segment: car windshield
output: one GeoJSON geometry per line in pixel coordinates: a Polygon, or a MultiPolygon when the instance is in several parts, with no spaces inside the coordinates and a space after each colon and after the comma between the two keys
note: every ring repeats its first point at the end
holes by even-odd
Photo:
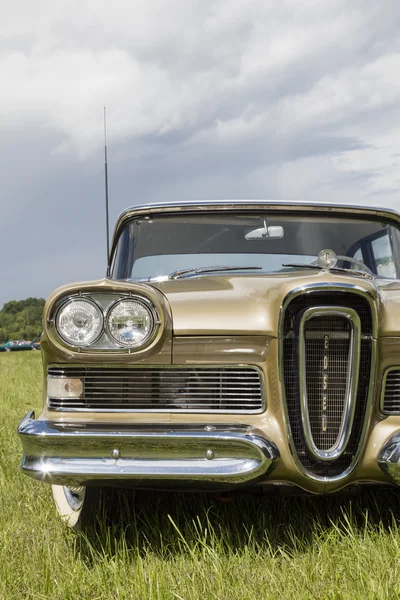
{"type": "Polygon", "coordinates": [[[398,278],[400,267],[399,259],[400,239],[399,229],[393,224],[371,219],[328,217],[316,215],[282,214],[272,213],[254,214],[209,212],[208,214],[175,214],[136,218],[128,222],[120,234],[112,267],[113,279],[138,281],[172,277],[179,271],[179,276],[217,275],[225,272],[272,273],[280,273],[299,270],[299,266],[288,266],[288,263],[305,264],[315,261],[321,249],[330,249],[340,256],[354,257],[356,264],[344,260],[338,261],[338,266],[359,271],[361,263],[365,264],[377,277],[398,278]]]}

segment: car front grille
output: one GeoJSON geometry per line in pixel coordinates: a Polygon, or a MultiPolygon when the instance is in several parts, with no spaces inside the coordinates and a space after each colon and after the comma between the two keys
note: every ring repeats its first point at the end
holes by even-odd
{"type": "Polygon", "coordinates": [[[328,451],[335,443],[339,434],[345,408],[347,385],[348,359],[350,347],[350,325],[345,317],[317,317],[307,322],[305,334],[306,388],[308,403],[308,412],[313,439],[318,449],[328,451]],[[329,343],[325,349],[327,332],[329,336],[329,343]],[[324,368],[324,360],[326,360],[326,368],[324,368]]]}
{"type": "MultiPolygon", "coordinates": [[[[294,449],[303,468],[312,475],[330,478],[338,476],[349,468],[353,461],[359,446],[367,407],[372,357],[372,312],[368,301],[364,296],[348,292],[331,291],[327,293],[317,291],[298,295],[287,305],[283,317],[282,360],[286,407],[292,441],[294,449]],[[334,307],[352,309],[358,314],[361,324],[361,340],[357,390],[354,414],[350,437],[344,451],[339,457],[324,461],[317,459],[310,450],[302,420],[302,396],[304,392],[300,387],[299,341],[296,331],[296,321],[307,309],[315,307],[334,307]]],[[[305,329],[305,353],[306,391],[308,399],[308,414],[313,441],[318,450],[326,451],[333,446],[338,437],[344,413],[344,409],[347,398],[346,389],[346,382],[350,360],[349,355],[350,333],[346,319],[338,315],[311,318],[305,329]],[[325,374],[329,383],[324,395],[323,383],[325,374]],[[328,370],[324,371],[324,357],[328,357],[328,370]],[[328,350],[325,347],[325,335],[329,340],[328,350]],[[325,411],[322,407],[326,403],[325,411]]]]}
{"type": "Polygon", "coordinates": [[[264,408],[264,397],[261,372],[258,368],[249,366],[216,367],[192,366],[153,366],[148,368],[138,367],[49,367],[48,377],[65,377],[83,380],[83,393],[80,399],[62,399],[48,398],[49,409],[60,410],[117,411],[145,411],[205,413],[233,413],[250,414],[262,412],[264,408]]]}
{"type": "Polygon", "coordinates": [[[389,370],[386,375],[384,387],[383,406],[383,412],[387,414],[400,414],[400,367],[396,367],[389,370]]]}

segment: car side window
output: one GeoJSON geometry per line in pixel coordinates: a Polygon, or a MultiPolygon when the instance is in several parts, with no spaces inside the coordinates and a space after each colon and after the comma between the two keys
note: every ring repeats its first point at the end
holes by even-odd
{"type": "Polygon", "coordinates": [[[371,241],[371,248],[376,267],[377,274],[384,277],[395,278],[397,277],[389,235],[387,233],[371,241]]]}
{"type": "MultiPolygon", "coordinates": [[[[364,263],[362,252],[360,246],[352,255],[353,258],[361,263],[364,263]]],[[[359,270],[359,265],[353,263],[349,263],[348,268],[350,268],[352,270],[359,270]]]]}
{"type": "Polygon", "coordinates": [[[357,248],[359,249],[354,253],[353,258],[358,261],[363,262],[363,258],[361,250],[361,248],[357,248]]]}

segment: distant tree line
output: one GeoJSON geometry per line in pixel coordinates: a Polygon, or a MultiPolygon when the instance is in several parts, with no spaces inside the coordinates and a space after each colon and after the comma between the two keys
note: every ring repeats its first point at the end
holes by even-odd
{"type": "Polygon", "coordinates": [[[40,336],[42,329],[42,315],[45,302],[44,298],[30,298],[20,301],[10,301],[6,303],[0,311],[0,343],[12,340],[31,340],[40,336]]]}

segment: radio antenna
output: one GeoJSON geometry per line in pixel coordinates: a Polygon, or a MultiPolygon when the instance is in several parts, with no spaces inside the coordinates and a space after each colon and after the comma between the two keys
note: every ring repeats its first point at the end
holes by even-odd
{"type": "Polygon", "coordinates": [[[106,219],[106,232],[107,254],[107,278],[109,275],[110,268],[109,265],[110,254],[109,241],[109,205],[108,182],[108,173],[107,150],[107,135],[106,112],[106,108],[104,105],[104,116],[103,114],[104,122],[104,140],[105,146],[104,145],[105,156],[105,197],[106,219]]]}

